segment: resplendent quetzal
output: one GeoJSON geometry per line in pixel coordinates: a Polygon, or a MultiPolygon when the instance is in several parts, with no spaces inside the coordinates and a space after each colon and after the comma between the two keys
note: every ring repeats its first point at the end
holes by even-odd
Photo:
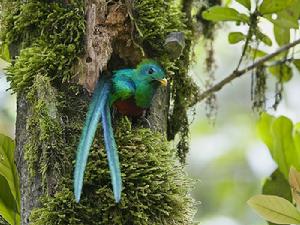
{"type": "Polygon", "coordinates": [[[90,104],[85,123],[77,150],[76,162],[74,176],[74,192],[76,201],[79,202],[82,189],[85,169],[87,162],[89,151],[93,141],[99,120],[102,118],[102,124],[104,140],[111,177],[114,196],[116,202],[120,202],[121,196],[122,184],[118,154],[113,132],[111,120],[111,107],[114,106],[121,114],[136,117],[142,115],[145,110],[150,107],[152,99],[157,89],[160,85],[167,86],[167,81],[163,70],[154,60],[144,60],[138,65],[136,69],[125,69],[114,71],[111,79],[104,78],[101,76],[94,93],[90,104]]]}

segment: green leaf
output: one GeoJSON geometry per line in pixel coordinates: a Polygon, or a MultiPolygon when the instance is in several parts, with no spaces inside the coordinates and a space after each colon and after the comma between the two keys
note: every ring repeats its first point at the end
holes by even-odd
{"type": "Polygon", "coordinates": [[[277,13],[277,18],[275,19],[272,18],[272,15],[268,14],[263,17],[267,19],[275,25],[280,26],[278,27],[291,28],[297,29],[298,27],[298,19],[290,16],[286,15],[288,13],[284,12],[279,12],[281,13],[277,13]]]}
{"type": "MultiPolygon", "coordinates": [[[[290,201],[292,201],[291,189],[287,180],[284,176],[280,171],[281,170],[277,169],[272,174],[264,183],[262,193],[266,195],[275,195],[281,197],[290,201]]],[[[269,225],[276,225],[273,223],[269,222],[269,225]]]]}
{"type": "Polygon", "coordinates": [[[234,44],[246,39],[246,37],[243,33],[239,32],[231,32],[230,34],[229,32],[228,39],[228,40],[230,44],[234,44]]]}
{"type": "Polygon", "coordinates": [[[236,2],[237,2],[244,6],[249,10],[251,10],[251,0],[236,0],[236,2]]]}
{"type": "Polygon", "coordinates": [[[272,46],[272,40],[266,35],[261,32],[262,31],[257,30],[256,33],[256,37],[264,43],[269,46],[272,46]]]}
{"type": "Polygon", "coordinates": [[[300,9],[299,11],[300,5],[300,0],[294,0],[292,4],[287,8],[284,10],[280,11],[275,14],[270,14],[264,15],[264,17],[274,24],[280,27],[287,28],[291,28],[298,29],[299,27],[298,19],[300,15],[300,9]]]}
{"type": "Polygon", "coordinates": [[[18,207],[19,210],[20,208],[20,197],[19,180],[19,176],[14,161],[14,153],[15,145],[13,140],[8,137],[1,134],[0,135],[0,175],[4,177],[7,181],[10,188],[11,192],[15,199],[18,207]]]}
{"type": "Polygon", "coordinates": [[[275,195],[286,199],[290,201],[292,201],[292,194],[290,188],[289,182],[288,181],[280,171],[279,169],[276,169],[268,179],[266,179],[265,184],[264,182],[262,193],[266,195],[275,195]]]}
{"type": "Polygon", "coordinates": [[[289,81],[292,77],[292,71],[291,67],[286,65],[287,64],[284,64],[280,65],[275,65],[271,66],[268,68],[270,73],[276,77],[279,81],[285,82],[289,81]]]}
{"type": "Polygon", "coordinates": [[[264,0],[260,6],[259,8],[259,12],[262,14],[269,14],[281,11],[287,8],[294,3],[294,0],[264,0]]]}
{"type": "Polygon", "coordinates": [[[271,128],[272,124],[275,119],[275,117],[270,115],[271,114],[265,113],[263,112],[261,115],[256,127],[256,130],[258,135],[267,146],[270,151],[270,152],[273,156],[273,141],[272,137],[271,128]]]}
{"type": "Polygon", "coordinates": [[[294,58],[293,63],[299,72],[300,72],[300,59],[295,59],[294,58]]]}
{"type": "Polygon", "coordinates": [[[249,21],[249,17],[247,15],[239,13],[238,11],[232,8],[217,6],[213,6],[215,7],[212,7],[202,13],[202,17],[207,20],[218,22],[219,21],[232,21],[243,22],[247,23],[249,21]]]}
{"type": "Polygon", "coordinates": [[[9,186],[7,181],[4,177],[0,175],[0,214],[9,224],[14,225],[19,225],[20,223],[20,215],[17,211],[17,207],[16,202],[13,195],[12,194],[9,186]]]}
{"type": "Polygon", "coordinates": [[[299,153],[296,152],[292,135],[293,135],[293,124],[290,119],[287,118],[287,117],[281,116],[274,120],[271,127],[272,136],[273,140],[273,150],[274,156],[273,156],[275,160],[278,164],[280,171],[284,174],[286,178],[288,178],[289,170],[291,166],[296,166],[294,167],[299,168],[299,153]]]}
{"type": "Polygon", "coordinates": [[[247,49],[247,51],[250,57],[254,59],[263,57],[267,55],[267,53],[261,50],[255,48],[251,48],[250,45],[247,49]]]}
{"type": "Polygon", "coordinates": [[[290,41],[290,29],[288,28],[282,27],[275,25],[274,26],[274,33],[275,39],[279,46],[281,46],[289,43],[290,41]]]}
{"type": "Polygon", "coordinates": [[[296,137],[300,137],[295,134],[296,129],[288,118],[282,116],[275,118],[271,116],[266,113],[263,113],[257,125],[257,130],[260,136],[266,145],[267,145],[274,160],[278,165],[279,170],[283,173],[286,179],[288,178],[289,170],[290,167],[293,166],[297,169],[300,169],[300,152],[297,147],[297,141],[296,137]]]}
{"type": "Polygon", "coordinates": [[[258,214],[268,221],[279,224],[299,224],[300,222],[300,214],[297,210],[293,205],[292,203],[285,199],[277,196],[269,195],[256,195],[249,199],[247,203],[254,209],[255,209],[258,214]]]}
{"type": "Polygon", "coordinates": [[[0,58],[1,58],[6,61],[9,62],[10,62],[11,58],[10,60],[10,55],[9,51],[8,44],[4,43],[2,43],[0,48],[1,50],[0,54],[0,58]]]}

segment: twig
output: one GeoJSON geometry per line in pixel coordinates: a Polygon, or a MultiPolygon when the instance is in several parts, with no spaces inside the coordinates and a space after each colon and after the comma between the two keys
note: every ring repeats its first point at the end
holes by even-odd
{"type": "Polygon", "coordinates": [[[233,80],[241,76],[251,70],[262,64],[281,53],[288,50],[293,47],[299,44],[300,44],[300,39],[297,40],[284,46],[283,46],[274,52],[261,58],[249,66],[241,70],[236,70],[231,74],[207,90],[199,94],[197,98],[198,102],[200,102],[211,94],[216,92],[222,89],[225,85],[229,83],[233,80]]]}

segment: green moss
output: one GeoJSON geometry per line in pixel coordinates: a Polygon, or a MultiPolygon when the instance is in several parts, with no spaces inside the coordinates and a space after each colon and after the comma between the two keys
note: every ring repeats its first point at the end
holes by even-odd
{"type": "Polygon", "coordinates": [[[11,88],[14,92],[27,91],[32,85],[35,75],[39,74],[50,77],[52,80],[69,81],[74,73],[72,69],[78,59],[78,57],[83,51],[83,44],[85,27],[83,7],[76,3],[65,6],[61,3],[54,3],[30,1],[27,3],[15,3],[16,8],[3,18],[2,26],[4,30],[2,33],[2,40],[7,43],[13,45],[17,45],[23,49],[13,65],[10,66],[7,71],[7,79],[11,84],[11,88]]]}
{"type": "MultiPolygon", "coordinates": [[[[84,18],[83,1],[51,1],[41,1],[28,0],[11,2],[14,6],[4,17],[2,25],[4,29],[2,36],[4,42],[17,46],[21,49],[20,54],[8,70],[8,77],[13,91],[26,96],[29,104],[29,116],[27,120],[28,139],[25,148],[25,156],[31,176],[41,176],[44,195],[41,200],[41,207],[33,210],[31,217],[31,224],[126,224],[192,224],[193,212],[193,201],[188,194],[190,182],[165,138],[161,134],[153,132],[148,129],[132,128],[126,119],[116,124],[115,134],[120,156],[123,184],[122,201],[117,206],[114,202],[109,171],[101,133],[97,133],[90,155],[86,171],[81,204],[75,203],[72,191],[72,184],[75,153],[90,99],[79,86],[71,83],[66,84],[74,75],[73,67],[82,53],[85,26],[84,18]]],[[[187,120],[183,123],[177,122],[175,127],[176,115],[185,115],[193,100],[190,93],[192,83],[187,74],[189,60],[188,47],[179,60],[171,61],[162,47],[167,34],[172,31],[183,31],[189,41],[190,34],[185,25],[184,15],[178,6],[174,6],[175,1],[139,0],[134,3],[134,13],[141,36],[140,43],[149,57],[156,58],[170,74],[173,104],[172,111],[174,123],[172,130],[174,135],[181,131],[182,140],[187,140],[188,132],[187,120]]]]}
{"type": "Polygon", "coordinates": [[[60,115],[57,109],[57,92],[50,84],[50,78],[39,75],[35,76],[34,84],[27,96],[27,100],[31,106],[30,109],[29,116],[26,122],[28,131],[26,144],[24,148],[25,153],[24,158],[26,159],[30,175],[32,176],[36,175],[36,171],[38,168],[38,173],[42,175],[42,179],[43,187],[50,185],[47,181],[47,176],[55,174],[56,177],[61,176],[64,169],[67,165],[65,161],[66,157],[64,149],[65,144],[63,136],[63,128],[60,119],[60,115]]]}
{"type": "Polygon", "coordinates": [[[66,7],[63,0],[50,3],[47,1],[38,1],[30,0],[25,3],[21,1],[3,1],[6,2],[10,2],[5,4],[6,8],[2,21],[1,21],[3,30],[1,32],[1,39],[9,44],[14,43],[22,44],[22,48],[29,46],[38,39],[47,41],[49,45],[54,45],[60,42],[60,44],[69,42],[73,43],[79,41],[79,46],[82,38],[82,34],[84,30],[84,22],[83,15],[84,17],[83,7],[81,1],[73,1],[66,7]]]}
{"type": "MultiPolygon", "coordinates": [[[[110,184],[110,176],[107,163],[106,154],[101,142],[96,141],[91,152],[85,175],[85,180],[82,197],[80,204],[75,204],[70,181],[65,182],[65,187],[53,197],[47,197],[42,199],[42,207],[35,210],[32,214],[31,221],[33,225],[44,224],[113,224],[133,225],[134,224],[151,224],[156,225],[169,224],[192,224],[192,219],[194,211],[193,205],[193,201],[187,193],[190,187],[190,181],[177,161],[173,149],[171,149],[168,142],[162,137],[160,133],[155,133],[147,129],[131,128],[128,121],[125,119],[118,123],[116,134],[116,138],[119,149],[123,186],[122,199],[119,204],[115,204],[112,191],[110,184]]],[[[96,140],[101,140],[101,134],[97,134],[96,140]]]]}
{"type": "Polygon", "coordinates": [[[171,32],[183,32],[189,36],[189,32],[186,28],[184,14],[181,12],[179,7],[174,0],[138,0],[134,2],[134,15],[137,28],[139,32],[139,37],[140,41],[148,56],[153,57],[161,57],[165,53],[163,48],[166,36],[171,32]]]}
{"type": "Polygon", "coordinates": [[[189,150],[189,128],[188,111],[193,105],[197,103],[198,88],[191,78],[188,74],[188,68],[185,66],[189,64],[189,59],[187,55],[189,55],[189,50],[185,49],[184,53],[186,56],[185,61],[184,59],[177,62],[178,64],[178,69],[175,73],[175,77],[173,79],[173,87],[171,91],[171,96],[173,103],[170,114],[168,124],[168,138],[172,140],[174,139],[176,134],[179,134],[179,141],[177,145],[177,154],[181,162],[185,163],[186,156],[189,150]]]}
{"type": "Polygon", "coordinates": [[[179,132],[180,140],[178,144],[178,155],[183,164],[185,161],[186,155],[189,149],[189,124],[187,115],[188,109],[194,105],[197,101],[198,89],[196,85],[188,74],[188,66],[190,63],[190,51],[192,35],[188,22],[182,10],[175,0],[138,0],[134,2],[135,19],[137,29],[139,32],[139,39],[141,44],[145,50],[146,54],[151,57],[156,57],[159,62],[161,63],[168,73],[171,83],[171,101],[170,114],[168,124],[168,139],[172,141],[179,132]],[[179,59],[172,61],[170,57],[163,47],[166,37],[169,33],[175,31],[184,33],[186,40],[186,46],[183,53],[179,59]]]}

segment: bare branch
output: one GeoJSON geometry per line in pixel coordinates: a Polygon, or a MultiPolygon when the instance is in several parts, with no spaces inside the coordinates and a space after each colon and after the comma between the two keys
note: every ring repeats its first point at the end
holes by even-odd
{"type": "Polygon", "coordinates": [[[229,83],[233,80],[243,75],[262,64],[281,53],[288,50],[293,47],[299,44],[300,44],[300,39],[297,40],[284,46],[283,46],[274,52],[261,58],[252,64],[245,68],[240,70],[236,70],[234,71],[228,76],[207,90],[199,94],[197,98],[198,102],[202,101],[204,99],[213,93],[214,93],[222,89],[225,85],[229,83]]]}

